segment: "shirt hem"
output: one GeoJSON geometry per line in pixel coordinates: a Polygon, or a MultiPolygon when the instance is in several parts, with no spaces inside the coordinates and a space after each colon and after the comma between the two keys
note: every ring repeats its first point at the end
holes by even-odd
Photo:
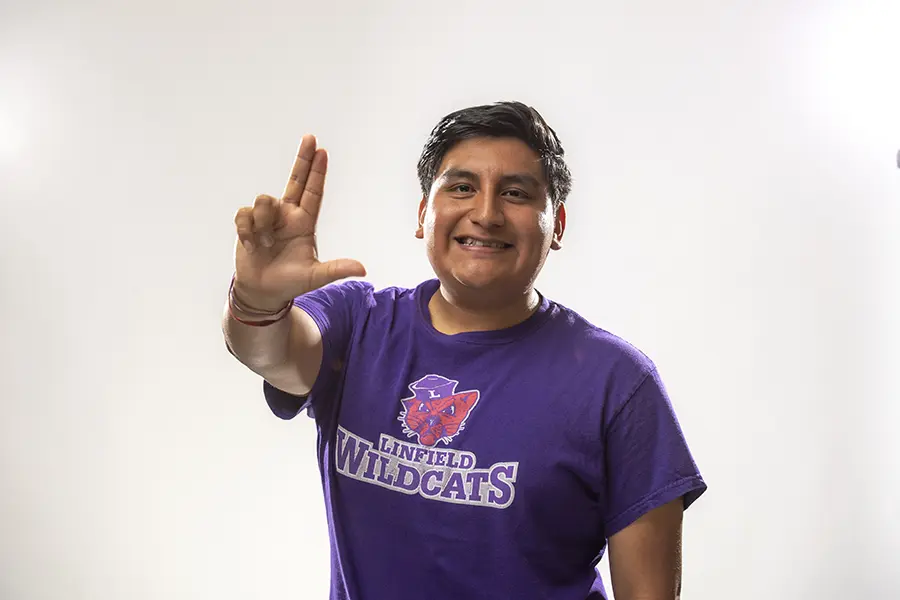
{"type": "Polygon", "coordinates": [[[617,533],[635,521],[640,517],[652,510],[675,500],[680,497],[684,497],[685,510],[701,495],[706,491],[707,486],[700,475],[693,475],[678,480],[644,497],[616,516],[609,520],[605,525],[606,537],[608,538],[617,533]]]}

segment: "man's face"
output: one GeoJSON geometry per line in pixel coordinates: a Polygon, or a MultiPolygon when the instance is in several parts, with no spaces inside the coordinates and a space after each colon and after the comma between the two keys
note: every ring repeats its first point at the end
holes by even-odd
{"type": "Polygon", "coordinates": [[[419,223],[416,236],[426,241],[428,256],[435,272],[444,285],[512,293],[524,292],[536,279],[550,249],[559,249],[565,226],[565,208],[561,205],[555,210],[549,197],[540,157],[523,142],[514,138],[477,137],[462,141],[448,151],[438,169],[428,197],[422,199],[419,209],[419,223]]]}

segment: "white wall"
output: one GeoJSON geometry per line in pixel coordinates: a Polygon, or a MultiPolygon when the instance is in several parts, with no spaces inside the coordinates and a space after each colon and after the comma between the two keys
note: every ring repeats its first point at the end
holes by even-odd
{"type": "Polygon", "coordinates": [[[900,415],[900,284],[900,175],[894,157],[900,143],[900,5],[895,2],[665,2],[524,1],[435,3],[418,1],[213,3],[208,0],[136,2],[5,2],[0,9],[0,316],[0,596],[3,600],[325,598],[328,574],[327,542],[311,420],[282,423],[268,413],[257,378],[227,355],[218,326],[232,264],[233,212],[259,193],[280,193],[301,134],[315,132],[332,155],[320,236],[322,255],[360,258],[377,285],[414,284],[432,273],[413,232],[418,191],[414,168],[424,137],[439,117],[458,107],[501,99],[520,99],[539,108],[563,139],[575,177],[565,250],[553,255],[540,282],[541,290],[643,348],[660,366],[710,490],[686,515],[685,599],[900,598],[895,568],[900,554],[900,442],[894,434],[900,415]]]}

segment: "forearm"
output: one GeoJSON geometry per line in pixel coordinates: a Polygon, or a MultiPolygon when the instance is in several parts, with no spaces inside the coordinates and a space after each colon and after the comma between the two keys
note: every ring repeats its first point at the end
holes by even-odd
{"type": "MultiPolygon", "coordinates": [[[[291,314],[275,323],[261,327],[244,324],[235,319],[226,301],[224,310],[222,326],[226,344],[230,352],[242,363],[253,370],[258,371],[280,366],[288,362],[290,355],[290,345],[292,324],[295,320],[291,314]]],[[[301,309],[291,308],[292,313],[301,309]]]]}

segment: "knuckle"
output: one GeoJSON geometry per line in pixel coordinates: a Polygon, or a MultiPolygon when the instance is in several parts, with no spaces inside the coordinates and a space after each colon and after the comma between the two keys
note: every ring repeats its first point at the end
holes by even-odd
{"type": "Polygon", "coordinates": [[[267,220],[271,218],[274,213],[274,209],[271,205],[265,204],[255,207],[254,206],[253,214],[254,220],[267,220]]]}
{"type": "Polygon", "coordinates": [[[267,207],[272,205],[274,199],[270,196],[266,195],[258,195],[255,199],[253,205],[254,209],[262,207],[267,207]]]}

